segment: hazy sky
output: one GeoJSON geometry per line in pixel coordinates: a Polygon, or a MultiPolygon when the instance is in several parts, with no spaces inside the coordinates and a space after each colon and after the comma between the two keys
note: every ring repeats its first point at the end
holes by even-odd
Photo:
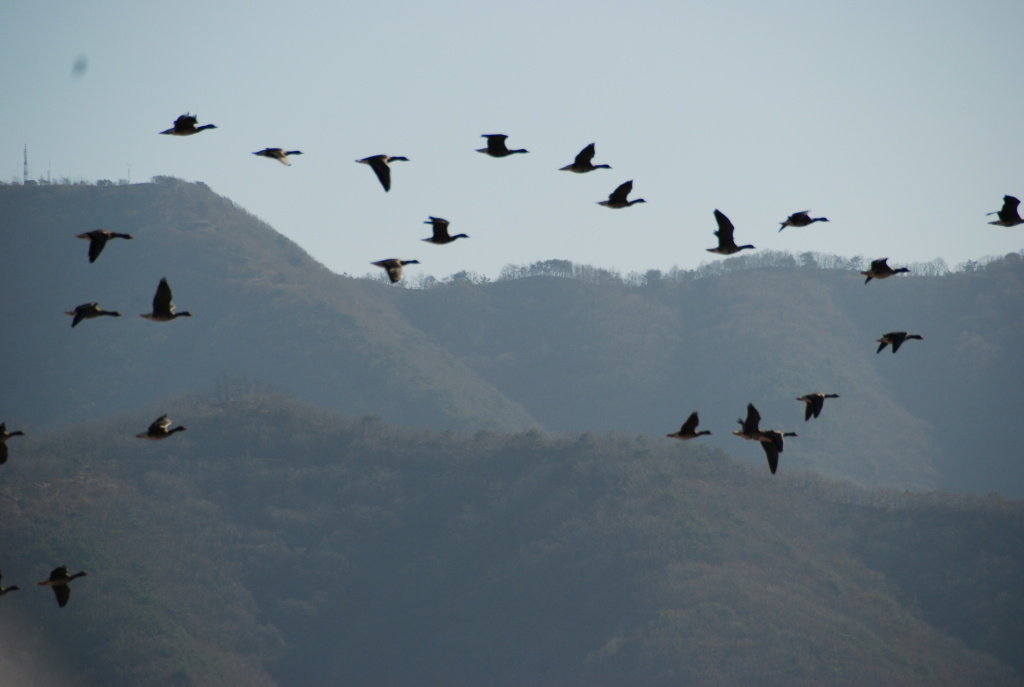
{"type": "MultiPolygon", "coordinates": [[[[104,179],[145,181],[158,174],[205,182],[292,239],[333,271],[359,275],[375,270],[367,263],[387,257],[419,258],[422,271],[440,278],[463,269],[495,276],[504,264],[560,258],[629,272],[722,260],[704,250],[715,245],[713,209],[721,209],[737,226],[737,241],[766,249],[890,257],[891,265],[944,258],[949,264],[1024,249],[1024,229],[988,226],[1005,193],[1024,197],[1024,2],[945,0],[610,2],[333,2],[15,2],[0,6],[0,179],[21,178],[23,145],[28,146],[31,177],[104,179]],[[441,247],[423,243],[428,215],[444,217],[472,238],[441,247]],[[352,161],[381,152],[411,158],[393,165],[393,190],[385,194],[370,169],[352,161]],[[531,153],[496,160],[478,153],[484,133],[504,133],[531,153]],[[614,167],[582,175],[556,171],[589,142],[597,142],[596,162],[614,167]],[[185,111],[220,128],[185,138],[157,135],[185,111]],[[614,211],[595,204],[628,179],[647,203],[614,211]],[[776,231],[786,215],[806,208],[832,222],[776,231]],[[250,154],[266,146],[303,150],[290,167],[250,154]]],[[[68,226],[68,236],[93,227],[68,226]]]]}

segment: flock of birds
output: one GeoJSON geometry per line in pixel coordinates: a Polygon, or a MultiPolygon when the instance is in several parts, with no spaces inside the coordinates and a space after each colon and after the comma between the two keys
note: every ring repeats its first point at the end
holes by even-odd
{"type": "MultiPolygon", "coordinates": [[[[754,404],[748,404],[746,418],[737,420],[742,428],[731,433],[742,438],[759,442],[765,452],[771,473],[775,474],[778,467],[779,455],[784,449],[784,437],[798,437],[796,432],[784,432],[772,429],[763,430],[759,428],[761,417],[754,404]]],[[[716,209],[715,216],[720,229],[715,232],[719,239],[719,247],[707,250],[716,253],[729,255],[744,249],[753,249],[752,245],[737,246],[733,239],[733,225],[725,215],[716,209]]],[[[1011,227],[1024,224],[1019,212],[1020,199],[1006,195],[1001,210],[987,214],[998,215],[998,219],[988,223],[993,225],[1011,227]]],[[[860,273],[866,277],[865,285],[873,279],[885,279],[894,275],[911,271],[907,267],[891,268],[887,262],[888,258],[881,258],[871,262],[870,268],[860,273]]],[[[903,331],[893,331],[882,335],[878,340],[877,354],[890,346],[894,355],[907,340],[923,340],[924,336],[903,331]]],[[[838,394],[815,392],[795,399],[806,404],[805,421],[819,417],[826,398],[839,398],[838,394]]],[[[685,441],[712,433],[707,430],[697,430],[700,415],[694,410],[683,424],[679,431],[665,436],[685,441]]],[[[795,213],[781,223],[780,232],[787,226],[804,227],[816,222],[828,222],[827,217],[811,218],[808,211],[795,213]]],[[[631,185],[621,194],[620,201],[624,201],[631,185]]],[[[616,193],[623,190],[624,184],[616,193]]]]}
{"type": "MultiPolygon", "coordinates": [[[[718,228],[714,233],[718,240],[718,245],[706,251],[721,255],[732,255],[743,250],[756,248],[752,244],[737,245],[734,238],[735,227],[725,214],[716,209],[714,213],[718,228]]],[[[372,169],[386,192],[391,190],[391,162],[410,160],[406,157],[378,154],[355,161],[367,165],[372,169]]],[[[610,165],[592,163],[597,147],[591,142],[579,152],[572,163],[559,169],[580,174],[602,169],[611,169],[610,165]]],[[[620,209],[647,202],[642,198],[628,199],[633,187],[633,180],[621,184],[598,204],[613,209],[620,209]]],[[[487,140],[487,146],[476,151],[495,158],[528,153],[527,149],[509,149],[506,143],[508,136],[504,134],[482,134],[487,140]]],[[[187,136],[218,127],[212,124],[197,126],[198,119],[189,112],[177,118],[172,127],[161,132],[166,135],[187,136]]],[[[997,212],[999,219],[990,223],[1009,227],[1024,223],[1018,212],[1019,199],[1005,195],[1003,208],[997,212]]],[[[420,263],[414,259],[390,258],[370,263],[385,270],[392,284],[400,281],[404,275],[403,266],[420,263]]],[[[433,224],[433,236],[423,240],[440,246],[461,238],[469,238],[464,234],[452,236],[447,232],[448,221],[432,216],[427,223],[433,224]]],[[[781,225],[779,231],[788,227],[805,227],[817,222],[829,222],[825,217],[811,218],[807,210],[791,214],[781,225]]],[[[252,154],[276,160],[285,165],[290,165],[289,156],[300,155],[302,151],[288,151],[282,148],[266,148],[252,154]]],[[[864,273],[869,281],[873,278],[880,279],[908,270],[904,268],[889,270],[884,258],[873,262],[871,270],[864,273]]]]}
{"type": "MultiPolygon", "coordinates": [[[[737,420],[742,429],[731,432],[736,436],[759,443],[765,452],[771,474],[776,473],[785,438],[799,436],[794,432],[760,428],[761,417],[754,404],[748,404],[746,417],[737,420]]],[[[153,299],[151,312],[139,316],[157,322],[167,322],[180,317],[192,317],[190,312],[176,312],[171,288],[166,278],[161,278],[153,299]]],[[[719,255],[731,255],[755,246],[748,244],[738,246],[734,239],[735,227],[725,214],[715,209],[717,246],[706,250],[719,255]]],[[[53,569],[47,579],[37,584],[53,588],[59,607],[64,607],[70,599],[70,581],[87,575],[85,570],[72,574],[66,565],[53,569]]],[[[95,262],[111,239],[133,240],[133,235],[96,228],[76,236],[89,241],[88,256],[90,264],[95,262]]],[[[371,156],[355,161],[370,166],[386,193],[391,187],[391,162],[410,160],[403,156],[382,155],[371,156]]],[[[579,152],[572,163],[559,169],[579,174],[611,168],[608,164],[593,164],[596,148],[593,142],[579,152]]],[[[646,201],[641,198],[629,200],[633,185],[632,179],[623,183],[597,204],[613,209],[623,209],[646,201]]],[[[1006,195],[1001,210],[987,214],[999,216],[989,224],[1008,227],[1024,224],[1019,212],[1020,201],[1015,197],[1006,195]]],[[[187,136],[218,128],[212,124],[197,126],[198,118],[188,113],[178,117],[171,128],[159,133],[167,135],[187,136]]],[[[188,429],[184,426],[171,427],[172,423],[167,415],[162,415],[136,437],[149,440],[161,440],[188,429]]],[[[505,134],[485,134],[487,146],[476,151],[495,158],[528,153],[527,149],[508,149],[505,134]]],[[[432,225],[432,235],[422,241],[444,246],[460,238],[470,238],[465,234],[450,235],[448,220],[432,216],[424,223],[432,225]]],[[[101,309],[98,302],[88,302],[65,313],[72,317],[72,329],[83,320],[105,316],[120,317],[122,313],[101,309]]],[[[866,277],[864,284],[910,271],[907,267],[892,268],[887,263],[888,257],[873,260],[869,269],[860,273],[866,277]]],[[[839,394],[814,392],[795,399],[805,404],[805,421],[819,417],[827,398],[839,398],[839,394]]],[[[683,441],[711,434],[709,430],[698,430],[699,416],[695,410],[676,432],[666,436],[683,441]]],[[[392,284],[403,279],[403,267],[420,261],[390,258],[370,263],[385,270],[392,284]]],[[[877,354],[890,345],[894,355],[905,341],[924,337],[903,331],[886,332],[878,341],[877,354]]],[[[781,225],[779,231],[789,227],[805,227],[817,222],[829,222],[826,217],[812,217],[807,210],[791,214],[781,225]]],[[[301,155],[302,151],[277,148],[266,148],[252,154],[290,165],[289,156],[301,155]]],[[[7,439],[24,435],[24,431],[9,431],[5,422],[0,424],[0,466],[8,461],[7,439]]],[[[19,590],[19,586],[3,587],[0,572],[0,596],[19,590]]]]}
{"type": "MultiPolygon", "coordinates": [[[[797,432],[786,432],[773,429],[760,429],[761,415],[752,403],[747,405],[747,414],[745,419],[741,418],[737,421],[741,426],[740,430],[733,431],[732,434],[745,439],[759,442],[765,452],[771,474],[777,474],[779,455],[784,449],[784,437],[798,437],[797,432]]],[[[838,394],[817,392],[804,395],[796,399],[806,404],[805,413],[805,421],[819,417],[826,398],[839,398],[838,394]]],[[[668,434],[665,436],[685,441],[712,433],[708,430],[697,430],[699,415],[695,410],[689,416],[678,432],[668,434]]]]}
{"type": "MultiPolygon", "coordinates": [[[[780,455],[784,449],[784,437],[798,437],[797,432],[785,432],[772,429],[760,429],[761,416],[753,404],[748,404],[746,418],[737,420],[742,428],[731,433],[742,438],[759,442],[765,453],[771,473],[776,474],[780,455]]],[[[873,279],[885,279],[894,275],[911,271],[907,267],[893,268],[887,264],[888,257],[873,260],[869,269],[860,273],[866,277],[865,285],[873,279]]],[[[807,394],[796,399],[806,404],[804,421],[819,417],[827,398],[839,398],[839,394],[817,392],[807,394]]],[[[879,345],[875,353],[880,353],[890,345],[894,355],[906,340],[922,340],[923,336],[902,331],[894,331],[884,334],[876,341],[879,345]]],[[[678,431],[666,436],[684,441],[712,433],[706,430],[698,431],[699,417],[695,410],[687,419],[678,431]]],[[[733,252],[754,246],[736,247],[732,240],[732,225],[723,214],[715,209],[715,215],[720,227],[718,234],[721,242],[723,232],[733,252]]],[[[782,225],[780,231],[787,226],[806,226],[816,221],[829,221],[825,218],[810,218],[805,210],[790,216],[782,225]]],[[[1015,198],[1007,196],[1005,202],[1017,202],[1015,198]]],[[[1024,223],[1018,216],[1017,224],[1024,223]]],[[[718,253],[718,249],[708,249],[718,253]]]]}

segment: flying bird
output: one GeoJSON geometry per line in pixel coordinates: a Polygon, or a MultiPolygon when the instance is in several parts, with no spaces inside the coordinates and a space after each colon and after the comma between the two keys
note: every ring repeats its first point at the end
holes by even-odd
{"type": "Polygon", "coordinates": [[[699,423],[698,413],[694,410],[683,424],[678,432],[665,435],[668,437],[683,440],[689,440],[704,435],[709,435],[712,433],[707,430],[695,431],[699,423]]]}
{"type": "Polygon", "coordinates": [[[264,149],[253,153],[254,155],[261,156],[276,160],[287,166],[291,164],[288,159],[288,156],[302,154],[302,151],[295,150],[293,151],[286,151],[280,148],[266,148],[264,149]]]}
{"type": "Polygon", "coordinates": [[[52,588],[55,594],[59,608],[67,605],[70,597],[70,590],[69,583],[76,578],[87,576],[87,574],[84,570],[74,574],[70,574],[67,566],[61,566],[52,570],[48,579],[38,583],[39,586],[48,586],[52,588]]]}
{"type": "Polygon", "coordinates": [[[578,153],[573,163],[564,167],[560,168],[560,171],[570,171],[576,173],[585,173],[593,171],[597,169],[612,169],[608,164],[593,165],[592,160],[596,151],[594,143],[591,143],[578,153]]]}
{"type": "Polygon", "coordinates": [[[517,149],[511,150],[506,147],[505,140],[509,136],[502,134],[486,134],[481,136],[487,139],[487,147],[476,151],[497,158],[504,157],[518,153],[528,153],[529,151],[525,149],[517,149]]]}
{"type": "Polygon", "coordinates": [[[894,268],[889,267],[887,263],[887,258],[881,258],[871,262],[871,266],[869,270],[859,273],[866,276],[865,285],[873,279],[884,279],[899,273],[907,273],[911,271],[906,267],[894,268]]]}
{"type": "Polygon", "coordinates": [[[710,252],[722,255],[731,255],[745,249],[753,249],[756,247],[749,244],[741,246],[737,246],[734,239],[734,227],[731,221],[722,213],[717,209],[713,212],[719,229],[713,233],[718,239],[718,247],[706,250],[710,252]]]}
{"type": "Polygon", "coordinates": [[[6,423],[0,423],[0,466],[6,463],[8,459],[8,448],[6,442],[8,438],[15,436],[24,436],[24,432],[19,430],[11,432],[7,430],[6,423]]]}
{"type": "Polygon", "coordinates": [[[766,455],[771,473],[775,474],[778,466],[779,454],[784,450],[784,438],[789,436],[796,437],[797,433],[789,432],[780,432],[774,429],[764,430],[759,429],[760,416],[754,404],[748,404],[746,419],[738,420],[742,430],[734,431],[733,434],[742,438],[759,442],[766,455]]]}
{"type": "Polygon", "coordinates": [[[596,204],[615,209],[625,208],[638,203],[642,203],[647,202],[643,199],[637,199],[630,201],[626,199],[632,189],[633,181],[630,180],[617,187],[609,196],[607,200],[600,201],[596,204]]]}
{"type": "Polygon", "coordinates": [[[162,278],[158,285],[152,304],[153,310],[151,313],[141,314],[140,316],[147,319],[155,321],[164,322],[172,320],[178,317],[192,317],[191,313],[187,311],[179,313],[175,312],[175,306],[172,301],[172,292],[166,278],[162,278]]]}
{"type": "Polygon", "coordinates": [[[130,240],[134,238],[131,234],[119,233],[103,229],[96,229],[78,235],[75,237],[91,241],[88,250],[89,262],[92,263],[98,258],[109,240],[116,238],[126,239],[130,240]]]}
{"type": "Polygon", "coordinates": [[[1015,226],[1024,223],[1024,219],[1020,218],[1018,207],[1021,201],[1015,197],[1007,195],[1003,197],[1004,203],[1002,209],[997,212],[987,213],[987,215],[998,214],[999,220],[990,222],[988,224],[1009,227],[1015,226]]]}
{"type": "Polygon", "coordinates": [[[419,264],[419,260],[386,259],[370,263],[386,270],[388,276],[392,284],[396,283],[402,279],[404,275],[403,266],[411,264],[419,264]]]}
{"type": "Polygon", "coordinates": [[[811,393],[795,399],[806,403],[805,414],[805,422],[813,417],[818,418],[823,408],[824,403],[826,398],[839,398],[839,394],[811,393]]]}
{"type": "Polygon", "coordinates": [[[217,128],[214,124],[209,124],[197,127],[197,118],[188,113],[177,117],[172,128],[165,130],[159,133],[167,135],[186,136],[195,134],[204,130],[217,128]]]}
{"type": "Polygon", "coordinates": [[[117,311],[107,311],[100,308],[98,302],[91,302],[77,306],[73,311],[65,311],[66,315],[73,316],[72,329],[85,319],[93,319],[102,316],[120,317],[121,313],[117,311]]]}
{"type": "Polygon", "coordinates": [[[758,441],[760,438],[760,432],[759,425],[761,418],[755,406],[751,402],[747,408],[747,414],[745,419],[739,419],[738,422],[741,426],[741,430],[731,432],[735,435],[745,439],[758,441]]]}
{"type": "Polygon", "coordinates": [[[761,445],[766,455],[771,474],[776,474],[779,460],[779,454],[784,450],[784,437],[796,437],[799,435],[794,432],[781,432],[773,430],[763,430],[760,440],[761,445]]]}
{"type": "Polygon", "coordinates": [[[923,336],[915,334],[909,334],[903,331],[885,333],[880,339],[876,340],[879,344],[875,354],[882,352],[888,345],[892,345],[892,353],[895,354],[903,343],[907,340],[914,339],[919,340],[923,340],[923,336]]]}
{"type": "Polygon", "coordinates": [[[779,230],[781,232],[786,226],[799,227],[804,227],[816,222],[828,222],[829,220],[823,217],[813,218],[809,217],[809,210],[805,210],[791,215],[782,223],[779,230]]]}
{"type": "Polygon", "coordinates": [[[147,431],[136,435],[137,438],[153,440],[159,440],[167,438],[174,433],[187,430],[186,426],[180,426],[170,429],[171,421],[166,413],[155,420],[149,427],[147,431]]]}
{"type": "Polygon", "coordinates": [[[425,223],[432,225],[433,234],[430,238],[422,239],[424,241],[439,245],[448,244],[459,238],[470,238],[467,234],[450,235],[448,229],[449,221],[444,219],[431,216],[425,223]]]}
{"type": "Polygon", "coordinates": [[[386,192],[390,190],[391,184],[391,179],[389,163],[395,161],[409,161],[407,157],[401,156],[376,155],[358,160],[356,162],[369,165],[372,168],[380,182],[386,192]]]}

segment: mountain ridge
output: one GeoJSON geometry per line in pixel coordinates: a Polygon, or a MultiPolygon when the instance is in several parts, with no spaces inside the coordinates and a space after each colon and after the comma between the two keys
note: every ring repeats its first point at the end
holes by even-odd
{"type": "Polygon", "coordinates": [[[0,187],[0,211],[6,218],[0,282],[11,296],[0,304],[0,341],[8,354],[0,403],[8,420],[31,424],[70,423],[148,405],[152,399],[215,386],[222,379],[246,379],[352,414],[376,414],[395,424],[458,430],[635,431],[662,437],[694,409],[714,435],[705,439],[751,463],[762,464],[761,451],[728,435],[748,402],[756,404],[768,425],[802,435],[787,444],[780,470],[798,466],[870,486],[1024,494],[1024,472],[1006,427],[1024,400],[1018,384],[1024,323],[1004,313],[1024,309],[1024,262],[1018,253],[948,274],[930,264],[915,268],[920,274],[863,285],[856,259],[762,252],[709,264],[699,270],[629,276],[558,260],[507,268],[495,282],[463,273],[443,282],[423,277],[423,289],[390,287],[382,280],[334,275],[282,235],[200,184],[159,177],[153,183],[128,186],[0,187]],[[141,321],[158,279],[167,276],[180,309],[195,311],[196,317],[160,325],[141,321]],[[94,225],[137,234],[138,240],[110,245],[94,266],[86,263],[84,243],[70,238],[94,225]],[[128,314],[117,321],[86,321],[72,332],[61,312],[90,299],[128,314]],[[926,338],[893,354],[875,355],[875,338],[895,328],[922,332],[926,338]],[[820,417],[806,424],[795,398],[813,390],[840,393],[820,417]],[[981,463],[961,460],[975,451],[985,457],[981,463]]]}
{"type": "Polygon", "coordinates": [[[21,417],[31,422],[51,422],[58,417],[71,419],[79,409],[93,416],[192,388],[208,387],[216,375],[247,376],[303,394],[322,404],[351,411],[387,414],[412,425],[419,421],[509,429],[540,424],[396,316],[382,285],[331,274],[292,242],[200,184],[163,179],[156,183],[119,187],[0,187],[0,210],[8,219],[2,281],[7,292],[31,295],[31,299],[9,299],[0,310],[0,317],[19,324],[1,339],[10,358],[30,361],[46,350],[52,367],[30,369],[17,365],[2,407],[28,406],[21,417]],[[132,227],[136,245],[111,246],[93,266],[83,260],[85,245],[67,239],[65,232],[87,225],[132,227]],[[193,310],[194,318],[147,327],[133,315],[148,311],[153,288],[163,275],[169,278],[179,310],[193,310]],[[125,310],[127,322],[85,322],[68,337],[59,318],[43,316],[88,300],[125,310]],[[105,359],[116,361],[118,390],[99,373],[105,359]],[[360,386],[355,399],[332,389],[347,383],[360,386]],[[106,392],[104,407],[90,396],[106,392]],[[448,388],[447,378],[457,379],[458,392],[448,388]],[[28,204],[16,199],[27,191],[28,204]],[[82,357],[92,365],[74,365],[82,357]],[[38,214],[42,202],[49,214],[38,214]],[[421,355],[429,365],[411,359],[421,355]],[[106,197],[117,211],[99,200],[106,197]]]}

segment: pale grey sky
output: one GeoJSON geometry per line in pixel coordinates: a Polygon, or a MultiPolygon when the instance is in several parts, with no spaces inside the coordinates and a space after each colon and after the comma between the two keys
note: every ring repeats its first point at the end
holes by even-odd
{"type": "MultiPolygon", "coordinates": [[[[704,250],[715,245],[713,210],[719,208],[735,222],[737,240],[763,249],[889,257],[892,265],[944,258],[949,264],[1024,249],[1024,229],[988,226],[1005,193],[1024,197],[1024,91],[1017,78],[1024,61],[1024,2],[753,0],[637,3],[534,1],[506,4],[455,1],[374,3],[292,2],[131,3],[110,1],[33,3],[17,0],[0,8],[0,86],[4,127],[0,127],[0,179],[21,178],[23,145],[28,145],[31,177],[114,179],[169,175],[206,183],[285,234],[334,271],[358,275],[374,271],[369,262],[387,257],[419,258],[422,271],[440,278],[464,269],[495,276],[505,264],[560,258],[628,272],[694,266],[723,259],[704,250]],[[412,162],[394,164],[392,192],[384,193],[370,169],[353,161],[377,153],[408,156],[412,162]],[[444,217],[471,239],[440,247],[422,243],[428,215],[444,217]],[[484,133],[504,133],[531,153],[498,160],[477,153],[484,133]],[[220,128],[184,138],[157,135],[187,110],[220,128]],[[589,142],[597,142],[596,162],[614,167],[581,176],[559,171],[589,142]],[[646,203],[619,211],[595,204],[628,179],[646,203]],[[776,231],[786,215],[806,208],[832,222],[776,231]],[[250,154],[267,146],[303,150],[290,168],[250,154]],[[80,55],[88,61],[84,75],[72,73],[80,55]]],[[[93,227],[72,226],[69,236],[93,227]]]]}

